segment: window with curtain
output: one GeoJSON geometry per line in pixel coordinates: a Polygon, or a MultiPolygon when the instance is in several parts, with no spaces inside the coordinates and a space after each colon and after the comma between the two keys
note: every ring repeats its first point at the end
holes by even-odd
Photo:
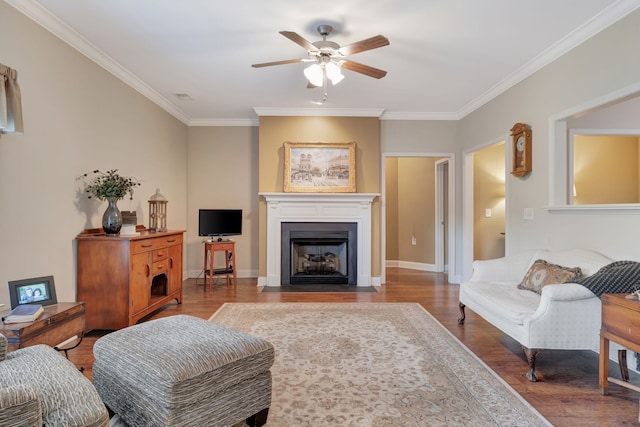
{"type": "Polygon", "coordinates": [[[23,134],[22,110],[20,89],[17,80],[17,71],[7,66],[0,64],[0,133],[13,134],[23,134]]]}

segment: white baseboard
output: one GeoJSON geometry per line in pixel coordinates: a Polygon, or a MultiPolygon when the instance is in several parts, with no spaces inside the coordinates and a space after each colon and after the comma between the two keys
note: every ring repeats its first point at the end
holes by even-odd
{"type": "Polygon", "coordinates": [[[388,267],[394,267],[411,269],[423,271],[437,272],[435,264],[420,263],[407,261],[397,260],[387,260],[385,264],[387,268],[388,267]]]}

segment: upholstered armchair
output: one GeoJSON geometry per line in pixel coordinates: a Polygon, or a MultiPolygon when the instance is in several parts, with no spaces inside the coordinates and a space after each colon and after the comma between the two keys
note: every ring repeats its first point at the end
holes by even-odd
{"type": "Polygon", "coordinates": [[[80,373],[73,364],[51,347],[43,345],[32,346],[7,353],[7,338],[0,334],[0,426],[35,426],[40,427],[44,425],[56,426],[60,425],[87,426],[109,426],[108,411],[90,381],[80,373]]]}

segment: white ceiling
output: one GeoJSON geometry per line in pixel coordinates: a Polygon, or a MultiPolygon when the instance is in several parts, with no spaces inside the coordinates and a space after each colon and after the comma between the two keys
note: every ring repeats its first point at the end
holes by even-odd
{"type": "Polygon", "coordinates": [[[381,115],[385,119],[460,119],[548,63],[640,6],[640,0],[302,0],[165,0],[5,0],[136,89],[185,123],[193,125],[237,124],[256,123],[258,114],[318,114],[381,115]],[[326,103],[320,107],[313,103],[322,97],[322,89],[307,89],[301,63],[254,69],[250,64],[307,57],[305,49],[277,33],[282,30],[294,31],[311,42],[321,39],[315,27],[327,23],[336,28],[329,40],[345,45],[379,34],[391,40],[389,46],[353,55],[351,59],[389,72],[380,80],[345,70],[345,80],[330,89],[326,103]],[[179,100],[177,93],[190,95],[191,100],[179,100]]]}

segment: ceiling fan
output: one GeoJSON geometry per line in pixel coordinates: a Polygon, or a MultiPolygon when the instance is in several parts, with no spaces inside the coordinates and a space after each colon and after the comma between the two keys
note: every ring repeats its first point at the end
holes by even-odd
{"type": "Polygon", "coordinates": [[[333,27],[329,25],[318,25],[317,30],[322,37],[322,41],[310,42],[296,33],[289,31],[279,31],[282,35],[306,49],[308,54],[308,58],[302,58],[255,64],[251,66],[257,68],[303,62],[312,62],[311,66],[306,68],[304,73],[309,81],[308,87],[324,87],[326,92],[327,79],[331,81],[334,85],[343,79],[340,69],[343,68],[378,79],[384,77],[387,73],[386,71],[346,59],[345,57],[358,53],[389,45],[389,41],[386,37],[379,35],[344,46],[325,39],[332,32],[333,27]]]}

